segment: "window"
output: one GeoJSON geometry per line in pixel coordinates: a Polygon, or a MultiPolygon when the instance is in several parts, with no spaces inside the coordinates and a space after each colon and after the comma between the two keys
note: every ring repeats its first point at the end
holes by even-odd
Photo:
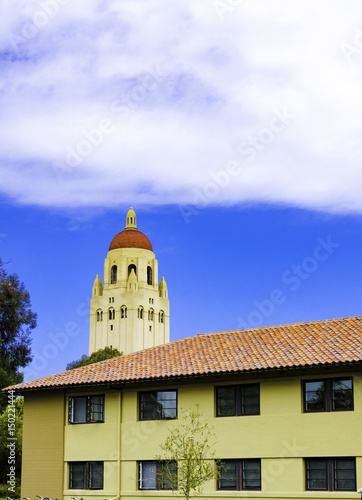
{"type": "Polygon", "coordinates": [[[164,313],[161,311],[159,314],[159,321],[160,323],[164,323],[164,313]]]}
{"type": "Polygon", "coordinates": [[[143,309],[144,308],[140,307],[138,309],[138,317],[139,319],[143,319],[143,309]]]}
{"type": "Polygon", "coordinates": [[[306,490],[337,491],[356,491],[356,469],[355,458],[313,458],[305,460],[306,466],[306,490]]]}
{"type": "Polygon", "coordinates": [[[216,413],[218,417],[225,416],[256,415],[260,415],[260,393],[259,384],[245,384],[247,385],[242,385],[219,387],[216,388],[216,392],[217,406],[216,413]]]}
{"type": "Polygon", "coordinates": [[[114,297],[109,297],[109,303],[114,303],[114,297]]]}
{"type": "Polygon", "coordinates": [[[110,310],[109,308],[109,320],[114,320],[115,318],[115,309],[111,308],[110,310]]]}
{"type": "Polygon", "coordinates": [[[152,268],[149,266],[147,266],[147,283],[148,285],[152,285],[152,268]]]}
{"type": "Polygon", "coordinates": [[[97,322],[99,322],[103,321],[103,311],[98,310],[97,313],[97,322]]]}
{"type": "Polygon", "coordinates": [[[121,319],[123,319],[127,318],[127,309],[124,305],[121,309],[121,319]]]}
{"type": "Polygon", "coordinates": [[[132,271],[133,269],[134,271],[137,276],[137,269],[135,265],[134,264],[130,264],[128,267],[128,278],[129,276],[132,271]]]}
{"type": "Polygon", "coordinates": [[[177,390],[167,390],[165,391],[158,391],[140,392],[139,398],[140,420],[152,420],[171,419],[177,417],[177,390]]]}
{"type": "Polygon", "coordinates": [[[154,317],[154,313],[153,309],[150,309],[148,312],[148,319],[149,321],[153,321],[154,317]]]}
{"type": "Polygon", "coordinates": [[[346,411],[353,410],[353,382],[351,378],[343,378],[339,379],[331,379],[308,381],[304,381],[304,412],[342,411],[346,411]]]}
{"type": "Polygon", "coordinates": [[[147,461],[145,462],[139,462],[138,466],[139,472],[138,479],[139,489],[141,490],[148,489],[146,490],[177,489],[177,464],[173,461],[147,461]]]}
{"type": "Polygon", "coordinates": [[[69,397],[68,419],[70,423],[89,423],[104,422],[104,395],[98,395],[94,396],[85,396],[69,397]]]}
{"type": "Polygon", "coordinates": [[[111,284],[113,284],[117,282],[117,266],[115,265],[113,265],[111,269],[111,284]]]}
{"type": "Polygon", "coordinates": [[[103,462],[70,462],[69,465],[69,489],[103,489],[103,462]]]}
{"type": "Polygon", "coordinates": [[[224,460],[219,467],[220,476],[217,483],[218,490],[261,490],[261,463],[260,459],[247,459],[243,460],[224,460]]]}

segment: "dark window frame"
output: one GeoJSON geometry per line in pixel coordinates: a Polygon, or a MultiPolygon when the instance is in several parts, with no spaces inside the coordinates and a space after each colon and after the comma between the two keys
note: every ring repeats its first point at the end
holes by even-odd
{"type": "Polygon", "coordinates": [[[153,273],[152,268],[151,266],[147,266],[147,285],[153,285],[153,275],[152,277],[153,273]]]}
{"type": "Polygon", "coordinates": [[[113,265],[111,268],[111,284],[116,284],[117,282],[117,265],[113,265]]]}
{"type": "Polygon", "coordinates": [[[229,463],[233,463],[235,466],[236,476],[234,479],[235,487],[221,487],[220,482],[224,479],[220,476],[217,480],[217,491],[262,491],[261,466],[261,459],[231,459],[229,460],[220,460],[219,470],[225,468],[225,464],[229,463]],[[246,484],[246,464],[252,464],[258,464],[259,480],[259,487],[247,487],[246,484]]]}
{"type": "MultiPolygon", "coordinates": [[[[139,415],[139,421],[160,420],[172,420],[178,418],[178,393],[177,389],[167,389],[169,390],[151,391],[143,391],[138,393],[139,415]],[[163,408],[158,408],[158,405],[162,407],[162,399],[159,399],[158,394],[163,393],[171,393],[175,393],[175,407],[171,409],[175,411],[175,416],[162,416],[161,411],[163,411],[163,408]],[[154,409],[149,410],[145,410],[144,406],[148,403],[142,399],[146,395],[157,395],[154,397],[154,409]],[[153,411],[154,415],[148,418],[144,416],[145,411],[153,411]]],[[[150,406],[153,402],[148,402],[150,406]]]]}
{"type": "Polygon", "coordinates": [[[69,462],[69,489],[94,490],[104,490],[104,461],[78,461],[76,462],[69,462]],[[76,473],[72,471],[74,465],[83,465],[83,487],[73,486],[72,483],[73,478],[72,476],[76,473]],[[96,486],[92,485],[92,476],[91,467],[95,464],[101,466],[102,482],[101,486],[96,486]]]}
{"type": "Polygon", "coordinates": [[[306,413],[334,412],[347,411],[354,411],[354,390],[353,377],[339,377],[335,378],[328,378],[304,380],[302,381],[303,403],[303,412],[306,413]],[[337,382],[340,381],[352,381],[352,404],[350,408],[333,408],[334,398],[333,386],[333,382],[337,382]],[[308,383],[323,383],[323,390],[324,394],[323,403],[323,409],[308,409],[307,404],[308,404],[306,396],[308,392],[313,392],[311,391],[307,391],[306,387],[308,383]]]}
{"type": "Polygon", "coordinates": [[[356,475],[356,457],[338,457],[326,458],[324,457],[318,458],[313,457],[313,458],[304,458],[305,468],[305,490],[308,491],[351,491],[355,492],[357,488],[356,475]],[[339,469],[342,470],[353,470],[354,475],[353,484],[350,489],[344,489],[336,487],[336,483],[338,480],[336,474],[337,469],[336,464],[337,461],[353,461],[354,465],[354,469],[339,469]],[[326,465],[326,474],[325,478],[326,482],[326,488],[313,488],[309,487],[309,481],[310,479],[309,474],[311,470],[308,464],[318,461],[324,461],[326,465]]]}
{"type": "Polygon", "coordinates": [[[241,416],[251,416],[260,415],[260,383],[252,383],[250,384],[239,384],[223,386],[216,386],[215,389],[216,411],[216,417],[241,416]],[[233,389],[235,401],[234,402],[234,410],[233,414],[228,415],[224,415],[220,413],[221,407],[219,403],[221,398],[219,392],[219,391],[223,389],[233,389]],[[249,413],[245,411],[245,407],[246,389],[251,388],[258,388],[258,411],[249,413]]]}
{"type": "Polygon", "coordinates": [[[164,460],[165,461],[153,460],[145,460],[137,462],[138,474],[138,490],[140,491],[169,490],[167,491],[177,490],[177,484],[175,488],[171,485],[166,485],[168,481],[164,479],[163,475],[163,471],[166,466],[170,465],[176,467],[176,483],[177,481],[177,462],[164,460]],[[140,487],[144,480],[141,474],[141,470],[144,464],[154,464],[154,471],[155,475],[154,482],[154,487],[140,487]]]}
{"type": "Polygon", "coordinates": [[[95,395],[77,396],[68,396],[68,422],[73,425],[80,424],[104,423],[105,419],[105,394],[95,395]],[[74,421],[75,413],[75,401],[80,399],[86,399],[86,407],[85,420],[79,421],[74,421]],[[92,412],[94,412],[94,407],[96,404],[92,400],[96,398],[102,398],[101,407],[101,411],[96,412],[101,415],[101,418],[97,419],[92,418],[92,412]]]}

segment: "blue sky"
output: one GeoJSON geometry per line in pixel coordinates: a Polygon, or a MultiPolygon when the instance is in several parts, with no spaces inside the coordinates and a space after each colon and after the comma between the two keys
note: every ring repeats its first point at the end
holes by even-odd
{"type": "Polygon", "coordinates": [[[342,1],[270,1],[233,0],[165,1],[26,0],[0,6],[1,31],[0,40],[0,207],[1,211],[0,254],[11,272],[17,272],[31,293],[33,308],[40,315],[33,343],[35,360],[26,373],[27,379],[54,373],[87,351],[89,294],[96,274],[101,272],[110,240],[123,228],[129,205],[136,210],[140,230],[149,235],[169,288],[171,307],[171,338],[175,339],[198,333],[360,314],[360,265],[362,196],[360,83],[362,75],[362,26],[358,26],[359,2],[351,0],[348,11],[342,1]]]}

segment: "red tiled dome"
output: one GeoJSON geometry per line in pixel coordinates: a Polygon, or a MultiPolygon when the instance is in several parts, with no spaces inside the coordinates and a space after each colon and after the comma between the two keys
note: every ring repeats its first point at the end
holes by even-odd
{"type": "Polygon", "coordinates": [[[146,235],[136,229],[125,229],[116,235],[113,239],[110,245],[109,250],[121,248],[139,248],[148,250],[153,251],[152,245],[146,235]]]}

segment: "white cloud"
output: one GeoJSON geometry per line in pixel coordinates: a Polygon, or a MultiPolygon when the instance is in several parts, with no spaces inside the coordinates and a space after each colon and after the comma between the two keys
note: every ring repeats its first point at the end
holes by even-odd
{"type": "Polygon", "coordinates": [[[0,160],[1,190],[18,202],[48,206],[105,206],[123,203],[183,203],[200,206],[200,192],[204,204],[242,203],[246,201],[280,203],[333,212],[362,212],[362,180],[360,135],[362,110],[360,87],[362,72],[362,24],[358,25],[359,2],[351,0],[347,10],[342,0],[251,1],[211,0],[165,2],[160,0],[112,1],[25,0],[0,6],[0,56],[2,79],[0,86],[0,160]],[[237,174],[226,174],[229,161],[239,162],[237,174]]]}

